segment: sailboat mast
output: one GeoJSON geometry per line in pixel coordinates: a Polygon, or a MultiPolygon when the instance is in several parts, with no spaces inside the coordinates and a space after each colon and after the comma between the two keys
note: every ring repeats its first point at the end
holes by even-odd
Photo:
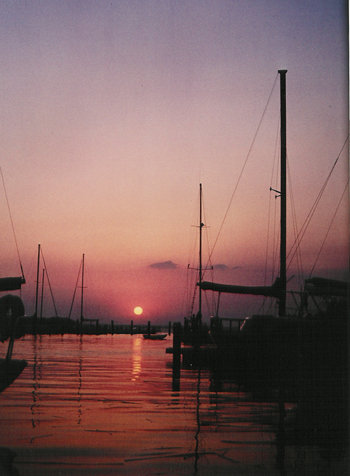
{"type": "Polygon", "coordinates": [[[38,244],[38,248],[37,263],[37,273],[36,286],[36,290],[35,309],[35,318],[37,317],[38,313],[38,305],[39,287],[39,281],[40,263],[40,244],[38,244]]]}
{"type": "Polygon", "coordinates": [[[82,324],[84,319],[83,314],[83,308],[84,298],[83,294],[84,286],[84,257],[85,255],[83,253],[82,258],[82,276],[81,293],[81,314],[80,318],[81,324],[81,330],[82,328],[82,324]]]}
{"type": "Polygon", "coordinates": [[[43,309],[44,291],[44,285],[45,271],[45,267],[42,271],[42,281],[41,298],[40,316],[40,324],[42,321],[43,313],[43,309]]]}
{"type": "Polygon", "coordinates": [[[281,138],[281,173],[280,182],[281,201],[280,220],[281,230],[280,253],[280,270],[281,292],[279,303],[279,316],[281,317],[286,315],[286,230],[287,226],[286,209],[286,158],[287,154],[286,137],[286,76],[287,70],[279,70],[280,78],[280,116],[281,138]]]}
{"type": "Polygon", "coordinates": [[[200,182],[200,220],[199,229],[200,233],[199,242],[199,312],[198,310],[199,321],[201,324],[202,310],[202,291],[201,287],[202,277],[202,229],[204,225],[203,226],[202,219],[202,185],[200,182]]]}

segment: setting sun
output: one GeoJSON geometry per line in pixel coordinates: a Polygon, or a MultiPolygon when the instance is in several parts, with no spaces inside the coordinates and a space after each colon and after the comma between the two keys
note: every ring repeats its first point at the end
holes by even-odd
{"type": "Polygon", "coordinates": [[[141,315],[143,311],[144,310],[140,307],[135,307],[134,309],[134,313],[137,315],[141,315]]]}

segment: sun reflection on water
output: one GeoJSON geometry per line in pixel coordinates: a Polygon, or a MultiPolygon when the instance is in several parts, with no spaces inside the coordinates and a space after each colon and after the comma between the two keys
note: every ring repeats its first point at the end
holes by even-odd
{"type": "Polygon", "coordinates": [[[141,369],[142,356],[141,352],[142,342],[142,338],[139,336],[135,336],[133,340],[133,360],[132,377],[131,381],[136,381],[140,375],[141,369]]]}
{"type": "MultiPolygon", "coordinates": [[[[42,475],[64,473],[73,476],[90,473],[110,475],[121,472],[126,475],[143,474],[176,474],[187,476],[198,474],[253,474],[253,468],[260,468],[262,472],[276,476],[294,473],[296,466],[304,475],[325,463],[312,440],[300,453],[300,445],[294,442],[295,427],[309,425],[308,421],[295,425],[297,414],[294,402],[286,403],[283,409],[275,399],[263,400],[244,390],[229,375],[223,374],[220,370],[181,368],[181,382],[176,392],[172,388],[172,357],[165,353],[167,342],[144,340],[142,335],[66,336],[23,337],[17,344],[17,358],[27,357],[28,365],[21,376],[1,394],[0,418],[1,424],[0,447],[9,447],[17,453],[14,465],[19,467],[20,474],[42,475]]],[[[333,463],[342,469],[347,460],[335,459],[333,463]]],[[[305,421],[309,405],[300,410],[305,421]]],[[[334,467],[326,474],[348,474],[332,471],[334,467]]]]}

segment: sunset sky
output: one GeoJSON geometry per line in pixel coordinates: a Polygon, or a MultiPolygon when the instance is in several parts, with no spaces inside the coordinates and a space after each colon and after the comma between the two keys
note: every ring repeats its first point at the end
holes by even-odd
{"type": "MultiPolygon", "coordinates": [[[[268,187],[278,187],[272,178],[279,124],[279,69],[287,69],[287,151],[297,222],[300,229],[339,154],[339,159],[301,246],[304,274],[310,273],[332,220],[332,224],[313,274],[343,279],[348,265],[348,189],[333,221],[333,217],[348,179],[348,142],[341,153],[348,134],[348,71],[347,2],[343,0],[284,1],[276,0],[177,0],[109,0],[38,0],[9,2],[0,0],[1,127],[0,162],[26,282],[21,293],[28,315],[34,312],[37,248],[41,244],[58,312],[68,316],[81,259],[85,253],[86,316],[123,322],[132,318],[144,321],[181,320],[186,313],[186,266],[197,267],[194,237],[197,232],[199,183],[203,184],[205,222],[213,265],[220,265],[214,275],[216,281],[231,284],[263,284],[269,207],[278,204],[268,187]],[[248,160],[219,236],[219,231],[247,156],[248,160]],[[256,140],[253,140],[275,81],[275,87],[256,140]],[[137,305],[145,310],[139,318],[132,311],[137,305]]],[[[21,273],[3,186],[1,193],[1,277],[21,273]]],[[[222,315],[248,314],[235,297],[224,302],[222,315]]],[[[44,315],[53,315],[50,297],[45,294],[44,315]]],[[[290,214],[288,245],[293,243],[293,226],[290,214]]],[[[294,275],[297,268],[292,264],[287,277],[294,275]]]]}

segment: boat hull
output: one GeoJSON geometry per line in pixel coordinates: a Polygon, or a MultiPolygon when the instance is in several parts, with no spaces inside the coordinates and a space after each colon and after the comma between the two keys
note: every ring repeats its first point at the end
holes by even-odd
{"type": "Polygon", "coordinates": [[[142,336],[146,339],[153,340],[162,340],[166,338],[167,334],[145,334],[142,336]]]}
{"type": "Polygon", "coordinates": [[[27,365],[27,361],[25,360],[9,359],[11,360],[5,359],[0,359],[0,393],[13,383],[13,381],[17,379],[27,365]]]}

